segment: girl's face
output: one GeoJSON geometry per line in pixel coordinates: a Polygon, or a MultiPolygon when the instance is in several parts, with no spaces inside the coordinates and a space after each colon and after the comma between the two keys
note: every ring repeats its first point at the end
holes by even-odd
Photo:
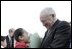
{"type": "Polygon", "coordinates": [[[23,33],[23,34],[24,35],[20,36],[20,40],[23,41],[28,42],[29,39],[27,38],[29,38],[27,33],[23,33]]]}
{"type": "Polygon", "coordinates": [[[27,33],[24,33],[23,36],[24,41],[27,42],[29,41],[29,38],[27,33]]]}

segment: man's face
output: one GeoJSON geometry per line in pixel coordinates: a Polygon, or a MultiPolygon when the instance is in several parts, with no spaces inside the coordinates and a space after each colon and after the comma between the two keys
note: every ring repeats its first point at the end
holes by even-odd
{"type": "Polygon", "coordinates": [[[40,19],[44,27],[45,26],[48,30],[51,26],[52,22],[52,16],[51,15],[47,16],[49,15],[42,16],[44,15],[40,16],[40,19]]]}
{"type": "Polygon", "coordinates": [[[14,34],[14,32],[10,32],[9,35],[12,37],[14,34]]]}
{"type": "Polygon", "coordinates": [[[14,31],[16,30],[12,30],[12,32],[9,32],[9,34],[12,38],[14,35],[14,31]]]}
{"type": "Polygon", "coordinates": [[[12,38],[14,35],[14,33],[15,29],[12,29],[9,33],[9,34],[12,38]]]}

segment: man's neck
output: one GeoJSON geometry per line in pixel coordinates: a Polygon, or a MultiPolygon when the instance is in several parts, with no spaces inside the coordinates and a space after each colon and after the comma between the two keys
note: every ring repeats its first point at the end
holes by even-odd
{"type": "Polygon", "coordinates": [[[56,18],[54,22],[52,25],[52,27],[57,20],[56,18]]]}

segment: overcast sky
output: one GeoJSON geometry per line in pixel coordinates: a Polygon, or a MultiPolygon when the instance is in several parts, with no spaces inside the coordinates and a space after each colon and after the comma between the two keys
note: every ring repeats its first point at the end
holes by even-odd
{"type": "Polygon", "coordinates": [[[63,20],[67,21],[68,22],[72,21],[71,20],[71,1],[1,1],[1,35],[5,36],[8,35],[8,30],[11,28],[17,29],[18,28],[22,28],[26,30],[30,33],[33,34],[33,33],[37,33],[41,36],[39,37],[44,37],[44,32],[45,34],[46,29],[42,24],[40,21],[40,17],[39,19],[41,10],[47,7],[51,7],[55,10],[56,14],[56,17],[62,21],[63,20]]]}

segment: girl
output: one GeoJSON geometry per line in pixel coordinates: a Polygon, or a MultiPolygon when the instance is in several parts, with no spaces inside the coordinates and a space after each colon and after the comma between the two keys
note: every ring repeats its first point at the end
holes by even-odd
{"type": "Polygon", "coordinates": [[[15,46],[15,48],[28,48],[29,40],[28,36],[28,32],[21,28],[17,28],[19,29],[15,30],[14,36],[16,41],[15,46]]]}

